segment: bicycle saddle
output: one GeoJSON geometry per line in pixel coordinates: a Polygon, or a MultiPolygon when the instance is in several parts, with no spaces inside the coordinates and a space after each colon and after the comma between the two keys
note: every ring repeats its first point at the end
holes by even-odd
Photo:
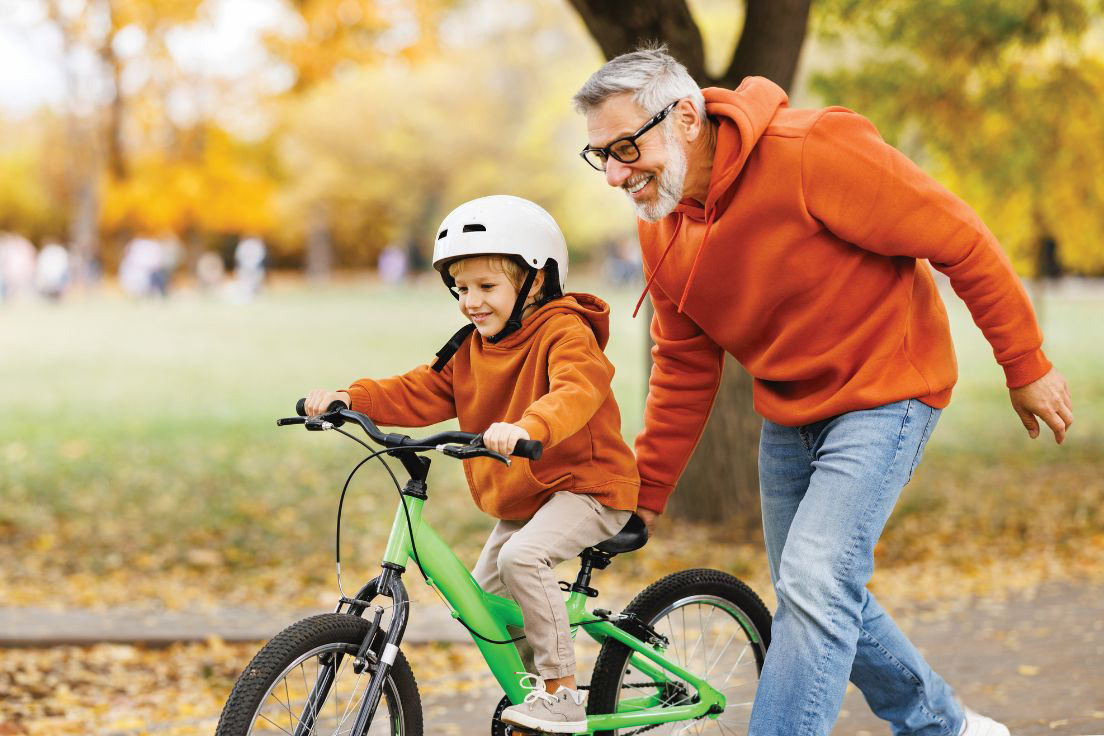
{"type": "Polygon", "coordinates": [[[649,536],[647,528],[641,517],[633,513],[628,521],[621,531],[609,539],[596,545],[595,548],[602,552],[612,555],[634,551],[644,546],[648,540],[649,536]]]}

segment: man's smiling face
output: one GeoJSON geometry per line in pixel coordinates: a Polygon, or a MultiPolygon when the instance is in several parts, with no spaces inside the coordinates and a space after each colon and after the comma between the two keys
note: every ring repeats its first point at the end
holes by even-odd
{"type": "MultiPolygon", "coordinates": [[[[624,163],[612,157],[608,157],[605,173],[608,185],[622,189],[631,200],[640,218],[649,221],[657,221],[673,211],[681,198],[687,167],[686,153],[674,130],[672,118],[668,118],[635,141],[641,157],[632,163],[624,163]]],[[[656,111],[643,111],[628,92],[611,97],[587,113],[588,143],[594,147],[604,147],[618,139],[633,135],[656,111]]]]}

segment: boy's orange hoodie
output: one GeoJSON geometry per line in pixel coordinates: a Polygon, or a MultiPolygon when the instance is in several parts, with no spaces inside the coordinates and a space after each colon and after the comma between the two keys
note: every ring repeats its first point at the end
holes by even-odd
{"type": "Polygon", "coordinates": [[[491,458],[476,458],[463,462],[472,497],[483,511],[502,520],[529,519],[554,492],[566,490],[591,495],[602,504],[620,510],[635,510],[639,485],[635,459],[620,433],[620,413],[609,384],[615,371],[603,352],[609,336],[609,308],[602,300],[588,294],[570,294],[546,304],[524,320],[519,330],[493,345],[474,332],[439,374],[425,364],[403,375],[383,380],[361,379],[348,388],[353,409],[382,424],[408,427],[429,425],[457,416],[461,431],[479,433],[495,422],[509,422],[523,427],[533,439],[543,442],[543,456],[538,462],[516,457],[509,469],[491,458]]]}
{"type": "Polygon", "coordinates": [[[708,114],[720,124],[706,202],[684,199],[672,214],[656,223],[638,223],[645,268],[655,312],[651,330],[656,345],[643,433],[636,440],[642,507],[662,511],[702,432],[720,380],[724,352],[732,353],[753,377],[756,412],[785,426],[799,426],[847,412],[916,397],[936,409],[947,406],[956,377],[956,363],[946,314],[928,264],[945,273],[994,350],[1010,388],[1023,386],[1045,375],[1051,366],[1041,350],[1042,336],[1026,293],[993,235],[968,206],[881,139],[871,122],[846,109],[790,110],[784,90],[764,78],[749,77],[735,90],[703,89],[708,114]]]}

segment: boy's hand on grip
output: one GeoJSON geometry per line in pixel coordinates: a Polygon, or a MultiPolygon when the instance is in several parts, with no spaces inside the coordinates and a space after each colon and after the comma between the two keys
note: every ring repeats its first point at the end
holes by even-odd
{"type": "Polygon", "coordinates": [[[493,451],[505,455],[510,455],[513,451],[517,442],[521,440],[529,440],[530,436],[526,430],[516,425],[502,422],[498,422],[489,426],[483,433],[483,445],[493,451]]]}
{"type": "Polygon", "coordinates": [[[351,408],[351,402],[350,397],[347,391],[330,391],[318,389],[309,392],[306,397],[305,405],[307,416],[317,416],[327,411],[331,403],[335,401],[341,401],[351,408]]]}

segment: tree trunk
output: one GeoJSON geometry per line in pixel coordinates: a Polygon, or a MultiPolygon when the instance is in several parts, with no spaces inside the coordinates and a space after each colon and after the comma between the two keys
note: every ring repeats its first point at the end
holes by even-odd
{"type": "Polygon", "coordinates": [[[329,210],[324,204],[316,204],[309,213],[307,227],[307,254],[306,270],[308,278],[312,281],[321,282],[328,280],[332,269],[332,242],[330,228],[329,210]]]}
{"type": "MultiPolygon", "coordinates": [[[[786,89],[792,84],[806,30],[811,0],[747,0],[745,26],[726,72],[722,77],[711,77],[705,70],[702,36],[684,0],[662,0],[646,3],[629,0],[569,0],[608,60],[650,41],[667,42],[671,54],[686,66],[699,85],[735,87],[745,75],[763,75],[786,89]]],[[[731,356],[727,356],[721,387],[702,438],[670,501],[670,513],[681,518],[722,523],[743,531],[758,530],[760,513],[757,464],[760,418],[755,414],[752,399],[752,379],[731,356]]]]}
{"type": "Polygon", "coordinates": [[[691,75],[696,79],[705,78],[704,49],[700,32],[684,0],[653,0],[649,2],[634,0],[568,0],[584,21],[590,34],[598,44],[607,60],[633,50],[643,44],[653,42],[667,43],[671,54],[686,66],[691,75]]]}
{"type": "Polygon", "coordinates": [[[792,84],[807,28],[811,0],[747,0],[744,27],[730,64],[723,76],[712,76],[705,70],[704,46],[700,32],[685,0],[656,0],[642,3],[637,0],[569,0],[607,59],[631,51],[644,43],[655,42],[667,43],[670,54],[682,63],[701,86],[736,87],[746,75],[763,75],[788,90],[792,84]]]}
{"type": "Polygon", "coordinates": [[[99,275],[99,195],[95,174],[85,169],[79,177],[75,187],[71,221],[69,230],[71,265],[71,273],[74,283],[82,287],[93,286],[95,280],[99,275]]]}
{"type": "Polygon", "coordinates": [[[46,4],[47,15],[57,27],[61,35],[64,78],[67,106],[65,113],[66,151],[69,164],[66,173],[69,196],[69,233],[72,279],[78,287],[90,286],[98,273],[100,249],[99,216],[100,204],[100,189],[98,179],[101,158],[97,116],[94,112],[88,121],[84,121],[76,103],[79,84],[70,60],[78,43],[78,31],[61,10],[58,0],[52,0],[46,4]]]}
{"type": "Polygon", "coordinates": [[[719,86],[733,88],[746,76],[763,76],[773,81],[788,91],[793,82],[806,32],[811,0],[752,0],[748,2],[744,27],[730,65],[723,77],[712,81],[719,86]]]}

